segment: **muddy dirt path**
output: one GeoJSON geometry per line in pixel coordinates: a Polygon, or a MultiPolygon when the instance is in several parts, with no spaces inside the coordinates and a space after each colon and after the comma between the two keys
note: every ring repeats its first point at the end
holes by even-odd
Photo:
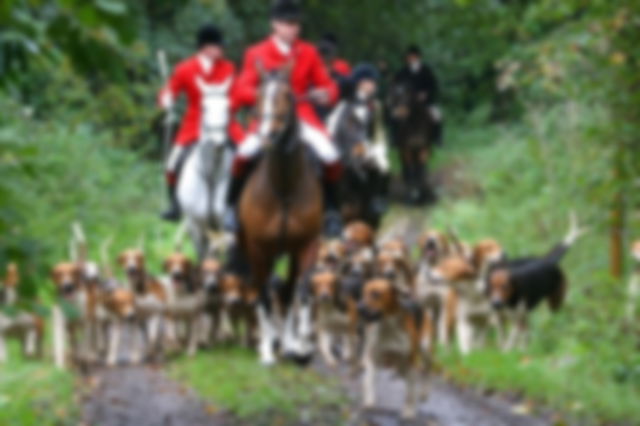
{"type": "MultiPolygon", "coordinates": [[[[354,407],[352,417],[349,421],[348,426],[549,426],[554,423],[548,419],[516,413],[517,403],[508,401],[497,395],[482,395],[475,391],[458,387],[447,382],[439,377],[431,377],[429,385],[429,400],[420,405],[418,417],[412,421],[404,421],[399,417],[398,412],[404,401],[405,387],[402,381],[387,371],[380,371],[376,380],[377,406],[374,410],[362,411],[354,407]]],[[[331,371],[317,363],[314,368],[325,374],[330,374],[339,378],[353,406],[358,408],[361,392],[360,379],[351,377],[347,370],[331,371]]]]}
{"type": "Polygon", "coordinates": [[[234,425],[232,419],[223,414],[215,414],[213,408],[207,405],[195,394],[167,377],[162,368],[155,368],[148,366],[131,366],[111,369],[102,369],[93,371],[87,380],[90,389],[83,408],[84,424],[92,426],[228,426],[234,425]]]}

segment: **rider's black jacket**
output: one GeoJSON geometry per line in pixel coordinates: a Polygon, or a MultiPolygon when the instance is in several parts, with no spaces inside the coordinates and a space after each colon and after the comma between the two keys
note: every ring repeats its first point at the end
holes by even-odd
{"type": "Polygon", "coordinates": [[[422,63],[420,68],[414,73],[407,65],[398,71],[395,77],[395,82],[406,83],[411,87],[414,92],[426,92],[428,95],[426,102],[428,104],[433,104],[438,102],[439,92],[438,82],[434,73],[430,66],[425,63],[422,63]]]}

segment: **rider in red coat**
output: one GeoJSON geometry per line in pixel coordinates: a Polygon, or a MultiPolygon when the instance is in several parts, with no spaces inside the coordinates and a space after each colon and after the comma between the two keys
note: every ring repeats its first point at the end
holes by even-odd
{"type": "Polygon", "coordinates": [[[339,56],[340,47],[338,37],[332,33],[326,33],[319,42],[318,45],[319,50],[328,66],[330,73],[334,79],[339,78],[349,78],[352,73],[352,68],[348,61],[339,56]]]}
{"type": "MultiPolygon", "coordinates": [[[[272,9],[271,13],[273,33],[269,38],[249,48],[246,53],[242,69],[232,95],[234,108],[251,107],[256,103],[260,84],[260,66],[269,71],[281,68],[292,61],[291,84],[295,96],[299,98],[297,105],[297,113],[300,120],[301,139],[313,150],[324,166],[324,180],[325,204],[327,208],[325,229],[332,235],[340,232],[336,184],[340,178],[342,169],[338,150],[331,140],[322,122],[315,113],[314,104],[333,105],[339,97],[339,90],[336,84],[331,78],[319,54],[314,46],[299,39],[301,12],[296,4],[288,0],[280,0],[272,9]]],[[[254,128],[240,145],[235,158],[233,170],[233,179],[229,193],[230,212],[234,212],[236,203],[247,176],[247,170],[249,165],[262,149],[262,143],[254,126],[254,128]]],[[[233,228],[233,223],[227,222],[228,227],[233,228]]]]}
{"type": "MultiPolygon", "coordinates": [[[[317,46],[319,52],[327,69],[328,69],[331,77],[339,87],[341,100],[350,97],[352,91],[350,79],[352,71],[350,64],[346,60],[342,59],[338,56],[339,52],[339,44],[337,36],[332,33],[327,33],[318,41],[317,46]]],[[[316,105],[316,111],[323,121],[326,121],[333,110],[333,106],[328,106],[316,105]]]]}
{"type": "MultiPolygon", "coordinates": [[[[235,79],[235,65],[224,58],[223,43],[223,34],[215,27],[211,25],[204,25],[197,33],[198,53],[178,64],[168,82],[159,95],[159,103],[162,108],[171,110],[175,102],[183,93],[186,97],[187,108],[166,163],[166,178],[168,189],[170,205],[169,209],[161,215],[164,219],[174,221],[180,219],[180,210],[176,195],[176,186],[180,170],[193,146],[200,139],[203,95],[200,84],[215,85],[228,85],[230,91],[235,79]]],[[[232,140],[237,143],[243,138],[243,132],[241,126],[236,122],[232,120],[228,130],[232,140]]]]}

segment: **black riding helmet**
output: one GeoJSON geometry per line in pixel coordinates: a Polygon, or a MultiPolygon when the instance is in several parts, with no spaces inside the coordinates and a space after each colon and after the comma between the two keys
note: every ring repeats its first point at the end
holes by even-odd
{"type": "Polygon", "coordinates": [[[380,76],[378,71],[376,67],[369,63],[359,63],[353,71],[350,80],[355,88],[361,81],[366,79],[371,80],[378,82],[380,76]]]}
{"type": "Polygon", "coordinates": [[[292,0],[276,0],[273,4],[271,11],[271,19],[275,20],[293,22],[298,22],[302,20],[302,11],[300,7],[296,1],[292,0]]]}
{"type": "Polygon", "coordinates": [[[407,47],[406,54],[407,56],[412,55],[418,56],[422,56],[420,48],[417,45],[413,44],[407,47]]]}
{"type": "Polygon", "coordinates": [[[222,31],[218,28],[212,24],[206,24],[199,28],[196,37],[197,48],[201,48],[207,45],[224,45],[224,37],[222,31]]]}
{"type": "Polygon", "coordinates": [[[325,33],[319,41],[318,40],[317,47],[319,52],[323,58],[328,59],[334,58],[337,54],[338,50],[338,40],[334,33],[325,33]]]}

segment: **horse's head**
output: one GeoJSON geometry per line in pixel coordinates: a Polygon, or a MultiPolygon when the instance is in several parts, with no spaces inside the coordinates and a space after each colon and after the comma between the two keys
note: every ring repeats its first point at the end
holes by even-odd
{"type": "Polygon", "coordinates": [[[202,109],[201,136],[202,142],[213,143],[217,145],[223,145],[226,141],[226,130],[229,120],[229,99],[228,94],[231,84],[231,78],[219,84],[206,82],[199,77],[195,79],[202,94],[202,109]]]}
{"type": "Polygon", "coordinates": [[[290,83],[290,77],[293,66],[292,61],[282,68],[274,71],[266,71],[259,62],[258,66],[261,74],[261,84],[256,111],[257,118],[259,125],[259,136],[266,148],[274,147],[291,148],[290,144],[295,138],[287,137],[294,128],[295,122],[295,98],[290,83]]]}
{"type": "Polygon", "coordinates": [[[410,115],[414,96],[411,94],[411,88],[406,84],[402,82],[396,82],[392,87],[389,94],[389,105],[391,117],[396,120],[406,120],[410,115]]]}

